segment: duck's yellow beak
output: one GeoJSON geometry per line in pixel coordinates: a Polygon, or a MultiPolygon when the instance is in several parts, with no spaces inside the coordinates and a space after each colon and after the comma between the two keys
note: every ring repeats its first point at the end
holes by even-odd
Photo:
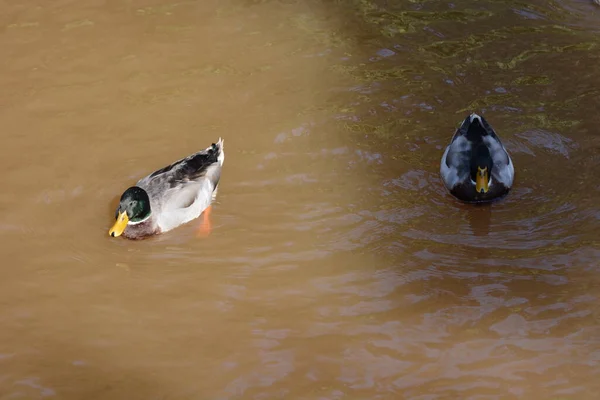
{"type": "Polygon", "coordinates": [[[488,185],[489,181],[489,177],[487,167],[482,168],[478,166],[478,169],[476,177],[476,189],[477,193],[487,193],[489,188],[488,185]]]}
{"type": "Polygon", "coordinates": [[[108,232],[110,236],[114,237],[118,237],[119,236],[123,233],[126,227],[129,220],[129,219],[125,211],[120,213],[119,213],[116,221],[114,225],[110,228],[109,232],[108,232]]]}

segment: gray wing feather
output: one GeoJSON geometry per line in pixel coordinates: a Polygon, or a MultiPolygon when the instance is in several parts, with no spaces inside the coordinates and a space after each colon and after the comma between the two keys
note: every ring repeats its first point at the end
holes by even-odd
{"type": "Polygon", "coordinates": [[[514,167],[511,159],[507,151],[497,137],[485,137],[483,142],[487,145],[493,160],[494,166],[492,173],[493,177],[504,184],[505,186],[510,187],[512,184],[514,177],[514,167]]]}
{"type": "MultiPolygon", "coordinates": [[[[206,192],[215,190],[219,182],[222,164],[224,159],[223,146],[223,140],[221,139],[206,149],[179,160],[139,180],[136,184],[147,191],[155,209],[160,212],[171,211],[188,208],[193,204],[198,205],[198,196],[207,194],[206,192]]],[[[208,198],[212,193],[208,193],[208,198]]]]}

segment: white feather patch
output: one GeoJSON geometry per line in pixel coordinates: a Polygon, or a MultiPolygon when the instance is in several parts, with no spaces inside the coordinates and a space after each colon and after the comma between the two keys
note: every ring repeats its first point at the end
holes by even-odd
{"type": "Polygon", "coordinates": [[[173,206],[173,204],[177,204],[179,202],[169,202],[171,207],[162,209],[157,221],[157,223],[163,233],[164,232],[168,231],[182,224],[184,224],[200,216],[205,209],[210,205],[214,188],[209,180],[203,180],[201,185],[195,187],[198,191],[192,203],[186,207],[181,207],[173,206]]]}
{"type": "Polygon", "coordinates": [[[470,116],[470,122],[472,123],[475,119],[479,120],[480,123],[483,124],[481,117],[477,114],[476,113],[472,113],[470,116]]]}

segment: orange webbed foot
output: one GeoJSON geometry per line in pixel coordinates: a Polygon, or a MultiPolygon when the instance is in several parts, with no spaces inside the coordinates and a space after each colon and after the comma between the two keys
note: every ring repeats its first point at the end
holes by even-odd
{"type": "Polygon", "coordinates": [[[197,237],[204,238],[208,236],[211,232],[211,228],[210,214],[212,206],[210,206],[206,208],[202,214],[202,220],[196,234],[197,237]]]}

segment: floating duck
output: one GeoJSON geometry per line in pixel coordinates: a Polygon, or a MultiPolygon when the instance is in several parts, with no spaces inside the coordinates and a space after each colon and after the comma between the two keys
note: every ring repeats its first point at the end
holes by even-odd
{"type": "Polygon", "coordinates": [[[109,235],[113,237],[123,236],[129,239],[139,239],[166,232],[199,217],[203,213],[203,221],[198,232],[202,237],[210,233],[210,224],[209,215],[211,204],[216,196],[224,158],[223,140],[221,138],[206,149],[179,160],[139,180],[136,185],[129,188],[122,194],[115,215],[116,221],[109,231],[109,235]]]}
{"type": "Polygon", "coordinates": [[[473,113],[465,119],[445,150],[440,163],[440,171],[443,182],[452,195],[465,202],[488,202],[507,194],[512,186],[514,178],[514,167],[510,156],[493,129],[483,117],[473,113]]]}

